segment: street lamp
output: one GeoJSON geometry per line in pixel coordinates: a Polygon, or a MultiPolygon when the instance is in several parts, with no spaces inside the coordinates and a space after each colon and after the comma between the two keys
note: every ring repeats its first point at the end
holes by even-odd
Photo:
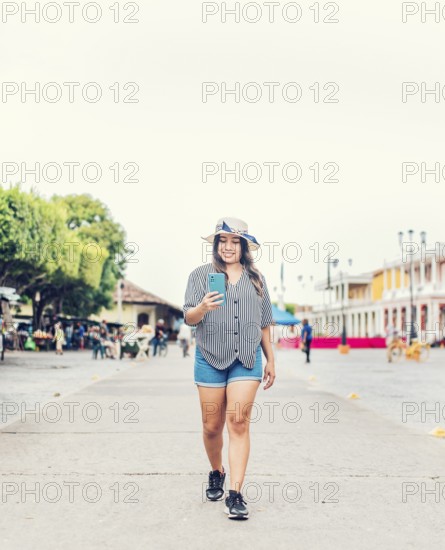
{"type": "MultiPolygon", "coordinates": [[[[346,322],[346,318],[344,310],[344,296],[345,292],[343,280],[343,271],[340,271],[340,279],[341,299],[341,303],[342,325],[342,334],[341,339],[342,337],[341,346],[347,346],[347,335],[346,322]]],[[[349,268],[352,264],[352,259],[349,257],[348,262],[349,268]]],[[[338,260],[334,265],[335,268],[338,264],[338,260]]]]}
{"type": "MultiPolygon", "coordinates": [[[[409,345],[415,339],[417,338],[417,334],[414,323],[415,312],[414,311],[414,294],[413,283],[414,275],[413,258],[413,254],[410,254],[410,316],[410,326],[409,345]]],[[[403,232],[399,230],[398,234],[399,240],[399,244],[402,250],[402,263],[403,261],[403,232]]],[[[426,234],[425,230],[420,232],[421,243],[425,245],[426,239],[426,234]]],[[[413,243],[414,230],[410,229],[408,233],[409,242],[413,243]]]]}
{"type": "Polygon", "coordinates": [[[331,263],[335,267],[338,265],[339,261],[338,259],[330,259],[326,260],[328,266],[327,285],[326,290],[331,290],[333,289],[331,285],[331,276],[330,269],[331,263]]]}
{"type": "MultiPolygon", "coordinates": [[[[331,264],[335,266],[337,265],[339,261],[338,259],[334,259],[328,258],[326,261],[328,267],[327,278],[327,285],[324,290],[328,290],[329,294],[329,304],[331,304],[331,291],[333,288],[331,285],[331,275],[330,268],[331,264]]],[[[328,322],[328,304],[324,303],[325,308],[325,312],[326,322],[328,322]]],[[[324,298],[323,296],[323,301],[325,302],[324,298]]]]}

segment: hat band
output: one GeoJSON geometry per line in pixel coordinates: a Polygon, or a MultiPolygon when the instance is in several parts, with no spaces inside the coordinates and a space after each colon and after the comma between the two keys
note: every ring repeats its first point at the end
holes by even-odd
{"type": "Polygon", "coordinates": [[[248,234],[246,230],[237,230],[230,228],[224,221],[222,224],[218,224],[216,227],[216,232],[220,230],[224,230],[226,232],[234,233],[242,235],[243,237],[256,244],[259,246],[259,244],[257,240],[256,240],[254,236],[248,234]]]}

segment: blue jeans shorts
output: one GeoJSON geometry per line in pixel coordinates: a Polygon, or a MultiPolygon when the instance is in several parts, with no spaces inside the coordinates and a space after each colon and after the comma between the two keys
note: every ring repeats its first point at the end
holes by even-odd
{"type": "Polygon", "coordinates": [[[223,370],[217,369],[208,363],[202,354],[198,346],[196,346],[194,369],[194,378],[195,384],[208,387],[225,387],[228,383],[241,380],[253,380],[262,381],[263,376],[261,346],[259,345],[257,349],[255,363],[252,369],[246,368],[237,358],[230,366],[223,370]]]}

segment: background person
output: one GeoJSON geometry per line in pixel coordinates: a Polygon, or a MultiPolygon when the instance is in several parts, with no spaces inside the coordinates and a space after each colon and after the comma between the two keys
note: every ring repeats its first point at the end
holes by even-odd
{"type": "Polygon", "coordinates": [[[80,323],[78,323],[78,327],[77,334],[79,345],[79,349],[83,350],[84,348],[85,329],[84,326],[80,323]]]}
{"type": "Polygon", "coordinates": [[[104,357],[104,346],[103,346],[99,327],[96,326],[91,327],[90,336],[92,343],[93,359],[97,359],[98,354],[100,351],[101,359],[105,358],[104,357]]]}
{"type": "Polygon", "coordinates": [[[312,328],[309,324],[307,319],[303,319],[302,323],[303,327],[301,333],[301,339],[303,346],[302,350],[306,355],[306,363],[310,363],[310,349],[312,341],[312,328]]]}
{"type": "Polygon", "coordinates": [[[163,319],[159,319],[155,327],[155,336],[152,340],[153,348],[153,356],[156,356],[157,350],[158,347],[161,342],[166,336],[166,330],[165,323],[163,319]]]}
{"type": "Polygon", "coordinates": [[[66,348],[69,350],[72,348],[73,330],[73,326],[72,324],[68,324],[65,329],[66,348]]]}
{"type": "Polygon", "coordinates": [[[55,328],[53,341],[55,341],[56,345],[56,352],[55,350],[56,355],[62,355],[63,353],[63,346],[65,338],[64,333],[62,326],[60,322],[59,322],[57,323],[56,323],[54,328],[55,328]]]}
{"type": "Polygon", "coordinates": [[[177,338],[180,342],[183,353],[183,358],[189,356],[189,349],[191,341],[192,334],[191,333],[191,329],[186,323],[182,323],[179,330],[177,338]]]}
{"type": "Polygon", "coordinates": [[[107,330],[102,324],[99,330],[101,343],[104,349],[106,356],[112,359],[117,359],[117,354],[116,347],[114,341],[107,330]]]}

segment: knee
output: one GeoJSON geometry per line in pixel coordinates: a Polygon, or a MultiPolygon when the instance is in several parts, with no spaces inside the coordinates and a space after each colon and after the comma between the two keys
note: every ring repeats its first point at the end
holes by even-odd
{"type": "Polygon", "coordinates": [[[242,416],[239,418],[235,417],[237,416],[233,416],[228,418],[227,426],[228,424],[228,430],[230,434],[238,436],[242,436],[248,433],[249,429],[249,421],[242,416]]]}
{"type": "Polygon", "coordinates": [[[222,433],[224,425],[222,422],[213,420],[211,421],[207,421],[203,423],[203,431],[205,435],[205,436],[210,438],[219,436],[222,433]]]}

